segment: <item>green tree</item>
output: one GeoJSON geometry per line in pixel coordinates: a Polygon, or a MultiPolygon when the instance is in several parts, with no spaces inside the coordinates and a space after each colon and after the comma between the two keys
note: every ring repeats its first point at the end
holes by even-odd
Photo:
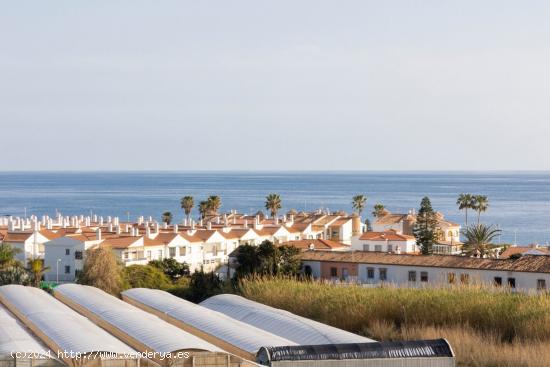
{"type": "Polygon", "coordinates": [[[182,209],[183,209],[187,219],[189,221],[192,210],[195,204],[194,203],[194,198],[191,196],[185,196],[181,198],[180,203],[182,209]]]}
{"type": "Polygon", "coordinates": [[[28,274],[22,265],[20,261],[16,259],[16,255],[22,251],[8,243],[4,242],[0,244],[0,285],[15,284],[27,284],[29,280],[28,274]]]}
{"type": "Polygon", "coordinates": [[[458,198],[456,204],[458,205],[458,209],[460,210],[464,210],[465,214],[465,226],[468,226],[468,209],[473,209],[474,207],[475,202],[474,197],[472,194],[465,193],[461,193],[458,198]]]}
{"type": "Polygon", "coordinates": [[[236,276],[240,278],[250,275],[275,275],[279,274],[294,275],[298,273],[300,269],[300,261],[298,257],[299,251],[296,247],[284,245],[278,247],[268,240],[264,240],[259,246],[246,245],[242,245],[238,248],[236,276]]]}
{"type": "Polygon", "coordinates": [[[501,230],[488,225],[480,224],[468,226],[463,232],[464,240],[464,246],[463,250],[467,253],[471,255],[477,253],[482,256],[487,252],[487,248],[491,243],[501,232],[501,230]]]}
{"type": "Polygon", "coordinates": [[[480,222],[480,217],[481,213],[486,211],[488,209],[489,205],[488,197],[483,195],[475,195],[474,198],[474,203],[473,208],[477,213],[477,224],[481,223],[480,222]]]}
{"type": "Polygon", "coordinates": [[[201,201],[199,204],[198,208],[201,219],[205,219],[205,218],[209,212],[209,205],[207,201],[201,201]]]}
{"type": "Polygon", "coordinates": [[[16,258],[17,254],[21,253],[21,250],[6,242],[2,242],[0,245],[0,270],[10,269],[15,266],[21,266],[20,262],[16,258]]]}
{"type": "Polygon", "coordinates": [[[295,275],[299,273],[301,265],[301,261],[298,257],[300,250],[293,246],[283,245],[278,247],[279,254],[278,274],[289,275],[295,275]]]}
{"type": "Polygon", "coordinates": [[[162,221],[168,225],[170,225],[173,219],[173,216],[171,212],[167,211],[163,213],[162,214],[162,221]]]}
{"type": "Polygon", "coordinates": [[[26,269],[29,274],[30,281],[32,286],[36,287],[40,287],[40,283],[46,271],[50,269],[49,267],[44,267],[44,260],[36,258],[28,260],[28,264],[26,269]]]}
{"type": "Polygon", "coordinates": [[[430,199],[428,197],[424,197],[421,202],[420,208],[418,213],[416,222],[413,229],[413,233],[416,239],[416,244],[420,247],[422,255],[429,255],[433,253],[433,246],[437,240],[437,222],[434,211],[432,207],[430,199]]]}
{"type": "Polygon", "coordinates": [[[372,213],[373,217],[377,218],[381,216],[385,209],[385,207],[383,204],[379,203],[378,203],[374,205],[374,210],[372,213]]]}
{"type": "Polygon", "coordinates": [[[272,193],[266,196],[265,209],[270,211],[272,217],[275,218],[277,214],[277,213],[282,207],[281,199],[279,195],[280,194],[272,193]]]}
{"type": "Polygon", "coordinates": [[[126,281],[131,288],[140,288],[163,289],[167,289],[171,287],[171,284],[169,279],[162,270],[154,266],[148,265],[131,265],[124,268],[124,274],[126,281]]]}
{"type": "Polygon", "coordinates": [[[212,296],[223,293],[224,289],[224,283],[214,272],[207,273],[200,269],[199,271],[195,271],[191,276],[188,289],[183,289],[183,295],[181,290],[172,293],[181,297],[182,296],[192,302],[198,303],[212,296]]]}
{"type": "Polygon", "coordinates": [[[357,212],[360,216],[365,207],[366,202],[368,198],[364,195],[354,195],[352,199],[352,204],[353,210],[357,212]]]}
{"type": "Polygon", "coordinates": [[[77,279],[77,283],[93,286],[101,289],[108,293],[115,295],[118,295],[124,287],[123,269],[123,265],[118,262],[111,249],[107,247],[101,247],[87,250],[82,271],[77,279]]]}
{"type": "Polygon", "coordinates": [[[218,214],[218,212],[222,205],[221,199],[220,197],[215,195],[212,195],[208,197],[207,202],[207,208],[209,212],[209,214],[216,215],[218,214]]]}
{"type": "Polygon", "coordinates": [[[250,274],[254,274],[257,273],[260,266],[260,260],[257,251],[257,246],[246,244],[244,244],[238,247],[237,257],[237,261],[236,276],[240,278],[250,274]]]}
{"type": "Polygon", "coordinates": [[[165,258],[162,260],[155,260],[149,261],[148,265],[153,266],[161,270],[167,276],[173,281],[175,281],[184,276],[189,275],[189,266],[185,263],[179,263],[176,259],[172,258],[165,258]]]}

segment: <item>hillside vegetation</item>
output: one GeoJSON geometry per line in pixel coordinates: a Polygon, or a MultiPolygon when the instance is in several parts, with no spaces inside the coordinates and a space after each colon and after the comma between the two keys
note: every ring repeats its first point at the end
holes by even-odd
{"type": "Polygon", "coordinates": [[[455,351],[460,366],[540,366],[550,360],[550,296],[546,294],[532,295],[490,290],[480,286],[460,286],[449,288],[408,289],[392,287],[367,288],[358,286],[339,286],[318,282],[300,282],[290,279],[277,278],[269,279],[242,279],[239,289],[242,295],[250,299],[276,307],[350,331],[368,336],[378,340],[426,339],[443,337],[448,339],[455,351]]]}

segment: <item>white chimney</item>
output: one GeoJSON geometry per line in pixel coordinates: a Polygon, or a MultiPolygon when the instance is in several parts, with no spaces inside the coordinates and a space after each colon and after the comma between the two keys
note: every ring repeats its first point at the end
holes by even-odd
{"type": "Polygon", "coordinates": [[[103,217],[101,215],[99,218],[99,224],[102,225],[103,225],[104,221],[103,217]]]}
{"type": "Polygon", "coordinates": [[[93,222],[96,223],[98,222],[98,218],[97,214],[94,214],[93,217],[93,222]]]}
{"type": "Polygon", "coordinates": [[[194,230],[195,228],[195,222],[192,218],[191,220],[191,229],[194,230]]]}
{"type": "Polygon", "coordinates": [[[210,230],[212,229],[212,224],[209,220],[207,224],[207,229],[210,230]]]}
{"type": "Polygon", "coordinates": [[[121,229],[120,225],[117,225],[115,228],[117,236],[118,235],[122,234],[121,233],[121,229]]]}
{"type": "MultiPolygon", "coordinates": [[[[154,229],[155,233],[157,233],[158,235],[159,231],[159,224],[160,223],[156,222],[154,224],[154,229]]],[[[165,223],[164,222],[165,226],[165,230],[167,228],[167,224],[165,223]]]]}
{"type": "Polygon", "coordinates": [[[167,229],[168,228],[168,224],[165,222],[163,222],[163,229],[167,229]]]}
{"type": "Polygon", "coordinates": [[[147,238],[151,238],[151,230],[149,226],[146,226],[145,229],[145,234],[147,238]]]}
{"type": "Polygon", "coordinates": [[[112,222],[112,217],[110,216],[107,217],[107,222],[110,223],[112,222]]]}
{"type": "Polygon", "coordinates": [[[96,233],[96,238],[99,242],[102,239],[101,228],[97,228],[96,233]]]}
{"type": "Polygon", "coordinates": [[[247,228],[248,228],[248,221],[246,218],[244,222],[244,227],[247,228]]]}
{"type": "Polygon", "coordinates": [[[108,231],[109,233],[113,232],[113,225],[110,221],[108,224],[108,231]]]}

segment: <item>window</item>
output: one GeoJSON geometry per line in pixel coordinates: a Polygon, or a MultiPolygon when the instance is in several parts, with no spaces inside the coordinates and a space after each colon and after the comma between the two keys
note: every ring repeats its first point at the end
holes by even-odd
{"type": "Polygon", "coordinates": [[[363,247],[363,251],[370,251],[370,245],[366,244],[364,244],[363,247]]]}
{"type": "Polygon", "coordinates": [[[420,277],[421,282],[428,282],[428,272],[421,272],[420,277]]]}
{"type": "Polygon", "coordinates": [[[380,268],[379,271],[379,277],[381,281],[383,281],[387,280],[387,269],[385,268],[380,268]]]}
{"type": "Polygon", "coordinates": [[[75,251],[75,259],[80,260],[84,259],[83,258],[83,254],[82,251],[75,251]]]}
{"type": "Polygon", "coordinates": [[[537,282],[537,290],[546,290],[546,280],[544,279],[538,279],[537,282]]]}
{"type": "Polygon", "coordinates": [[[65,249],[65,255],[69,256],[70,254],[70,249],[65,249]]]}
{"type": "Polygon", "coordinates": [[[455,283],[455,279],[456,279],[455,273],[448,273],[447,275],[448,283],[451,284],[455,283]]]}
{"type": "Polygon", "coordinates": [[[150,251],[149,249],[146,253],[146,255],[147,259],[149,259],[150,261],[152,254],[151,249],[150,251]]]}
{"type": "Polygon", "coordinates": [[[374,277],[375,269],[371,267],[367,268],[367,278],[370,279],[374,279],[374,277]]]}
{"type": "Polygon", "coordinates": [[[306,265],[304,268],[304,272],[306,276],[311,276],[312,274],[312,269],[310,265],[306,265]]]}
{"type": "Polygon", "coordinates": [[[460,274],[460,282],[463,284],[469,284],[469,274],[465,273],[461,273],[463,274],[460,274]]]}
{"type": "Polygon", "coordinates": [[[508,278],[507,282],[509,287],[512,288],[516,288],[516,282],[515,278],[508,278]]]}
{"type": "Polygon", "coordinates": [[[66,265],[64,268],[65,272],[65,274],[69,274],[71,273],[71,269],[70,266],[66,265]]]}
{"type": "Polygon", "coordinates": [[[335,267],[331,267],[330,269],[330,273],[331,277],[337,277],[337,268],[335,267]]]}
{"type": "Polygon", "coordinates": [[[408,281],[411,282],[416,282],[416,275],[417,275],[416,271],[409,271],[408,274],[408,281]]]}
{"type": "Polygon", "coordinates": [[[176,249],[175,247],[171,247],[170,249],[169,247],[169,256],[172,258],[176,256],[176,249]]]}
{"type": "Polygon", "coordinates": [[[375,245],[375,251],[380,252],[382,251],[382,246],[380,245],[375,245]]]}
{"type": "Polygon", "coordinates": [[[157,254],[158,259],[162,259],[163,255],[163,250],[159,250],[158,249],[157,254]]]}
{"type": "Polygon", "coordinates": [[[494,282],[495,286],[499,287],[502,286],[502,278],[500,277],[494,277],[494,282]]]}
{"type": "Polygon", "coordinates": [[[342,278],[345,280],[347,280],[349,276],[349,270],[347,268],[343,268],[342,271],[342,278]]]}
{"type": "Polygon", "coordinates": [[[387,246],[387,252],[392,252],[393,250],[393,245],[389,244],[387,246]]]}
{"type": "Polygon", "coordinates": [[[124,252],[123,254],[123,258],[125,259],[128,259],[129,255],[128,252],[124,252]]]}

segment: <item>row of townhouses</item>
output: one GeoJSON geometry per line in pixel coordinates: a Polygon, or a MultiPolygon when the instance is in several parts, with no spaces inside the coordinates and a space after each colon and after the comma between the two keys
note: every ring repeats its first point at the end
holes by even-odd
{"type": "Polygon", "coordinates": [[[118,217],[80,216],[33,217],[27,218],[6,217],[0,218],[0,240],[11,244],[21,250],[17,256],[23,263],[33,258],[44,258],[44,263],[49,269],[45,276],[46,280],[66,282],[74,281],[82,270],[87,250],[102,247],[109,247],[125,265],[145,264],[152,260],[171,258],[187,263],[192,271],[202,268],[206,271],[216,270],[227,264],[230,253],[243,244],[258,245],[267,239],[279,244],[294,241],[295,245],[306,246],[299,241],[310,240],[323,240],[323,242],[313,241],[307,244],[309,250],[317,244],[322,247],[327,243],[336,244],[333,248],[349,249],[353,237],[357,237],[365,231],[365,226],[358,216],[350,216],[343,213],[333,214],[320,211],[308,213],[297,213],[271,219],[260,213],[253,215],[245,215],[232,211],[221,215],[212,215],[198,221],[184,219],[180,224],[159,223],[152,218],[139,217],[136,222],[122,222],[118,217]]]}

